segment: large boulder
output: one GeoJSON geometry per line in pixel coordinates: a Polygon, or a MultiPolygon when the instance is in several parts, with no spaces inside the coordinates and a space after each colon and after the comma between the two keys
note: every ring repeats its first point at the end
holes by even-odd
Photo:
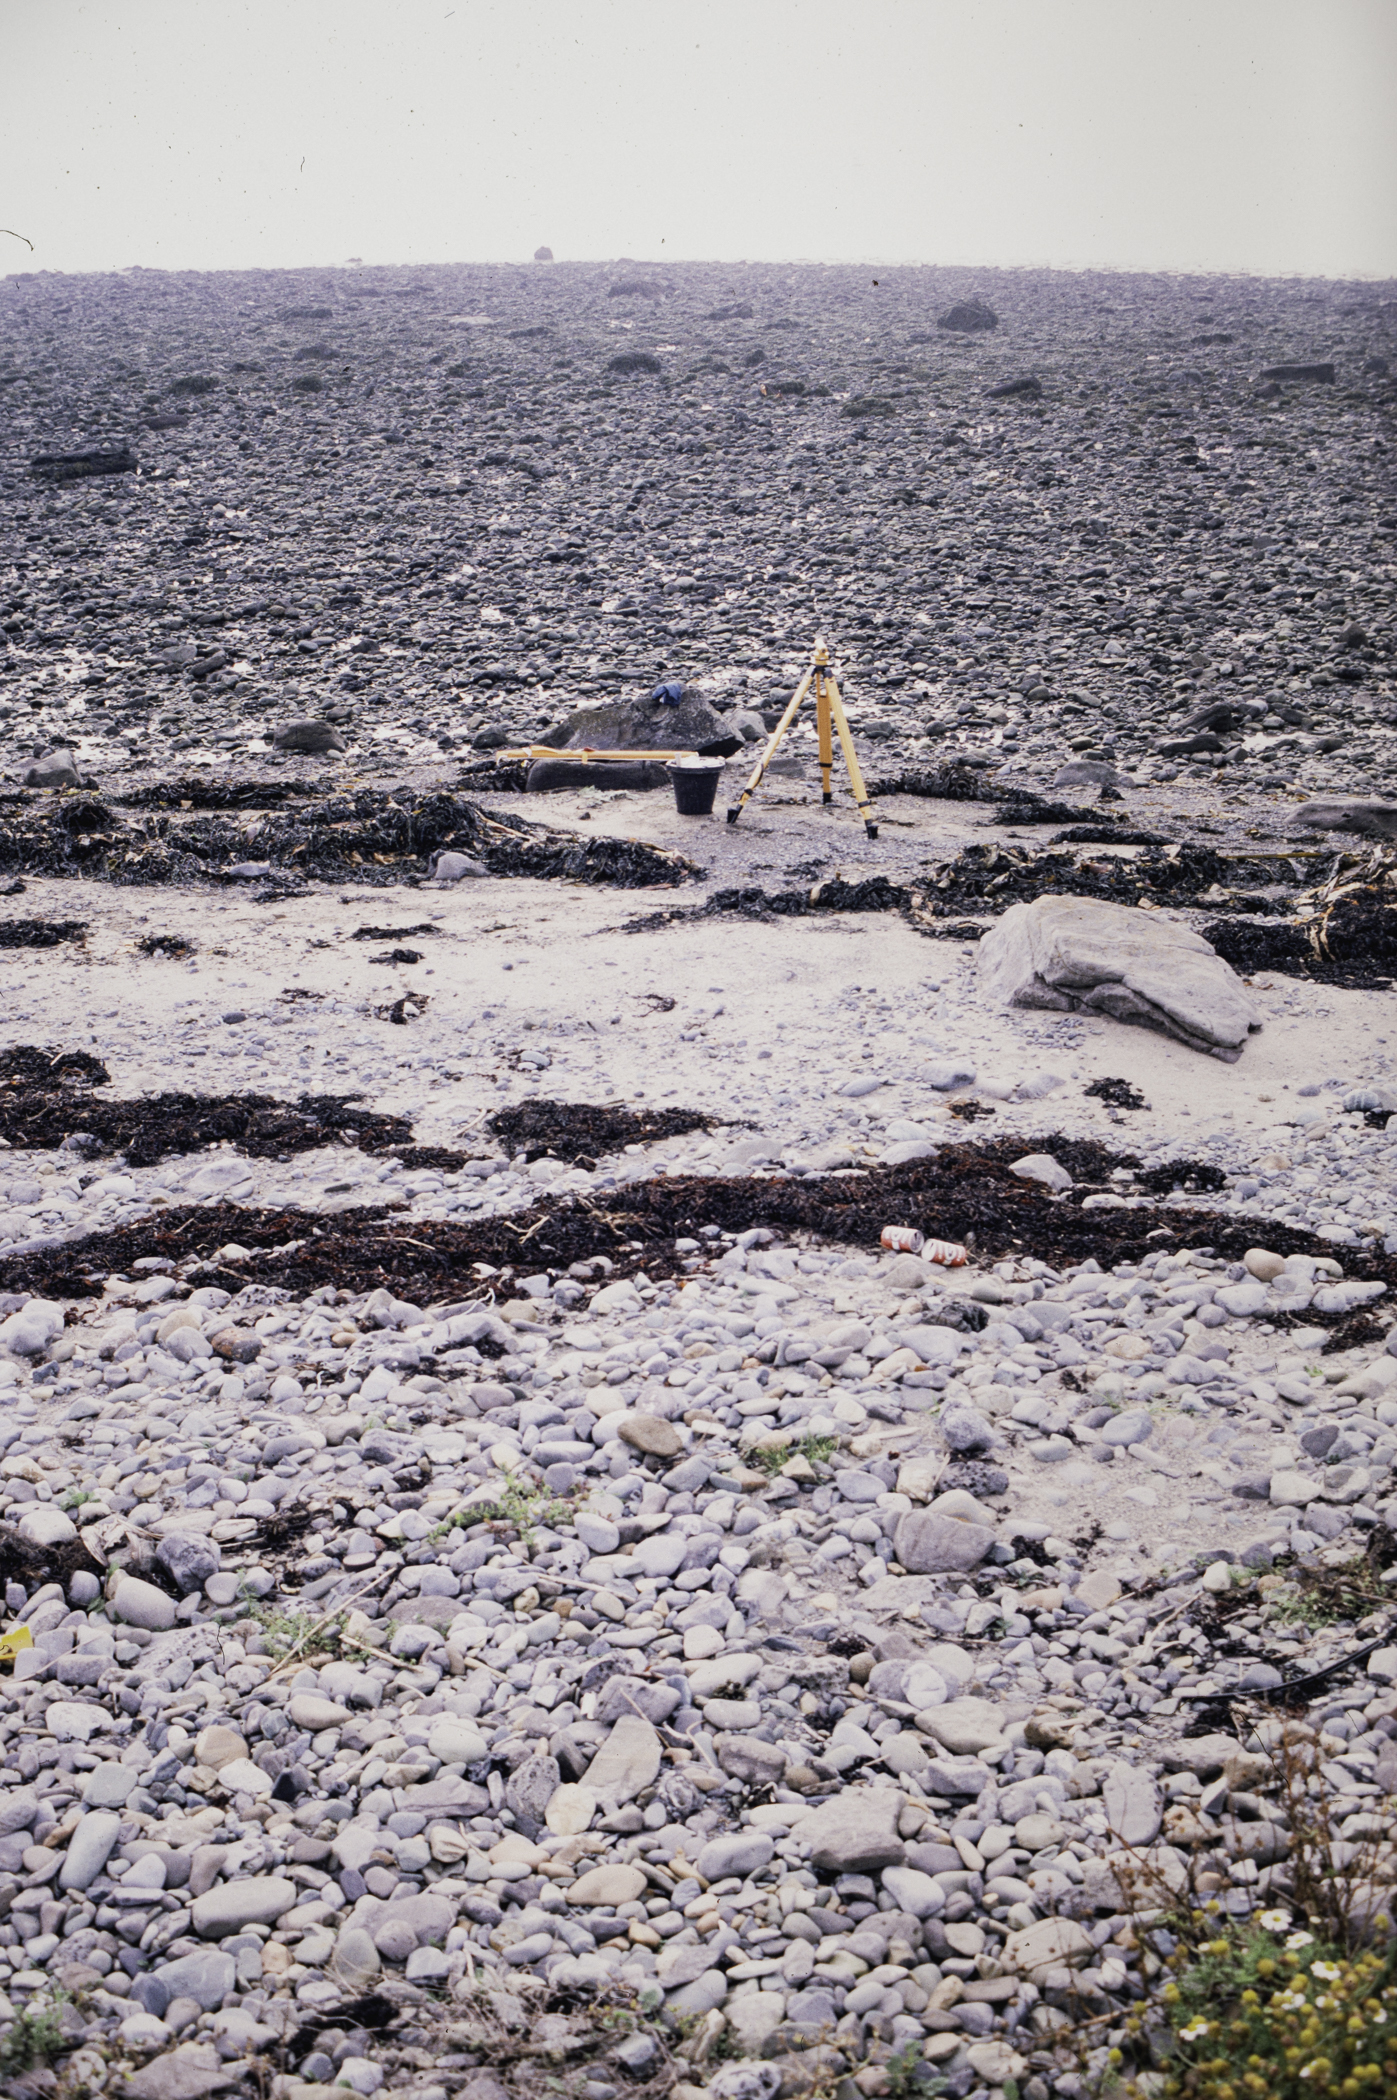
{"type": "Polygon", "coordinates": [[[990,1001],[1008,1007],[1087,1011],[1154,1030],[1227,1062],[1236,1062],[1249,1035],[1262,1027],[1260,1014],[1236,974],[1197,933],[1163,914],[1072,896],[1050,895],[1012,906],[978,946],[980,988],[990,1001]]]}
{"type": "Polygon", "coordinates": [[[1189,715],[1179,726],[1179,733],[1185,735],[1195,732],[1211,732],[1221,736],[1253,724],[1266,715],[1268,704],[1265,700],[1249,700],[1242,698],[1230,698],[1226,700],[1208,703],[1189,715]]]}
{"type": "Polygon", "coordinates": [[[1377,839],[1387,843],[1397,841],[1397,803],[1353,800],[1349,801],[1321,800],[1317,799],[1302,806],[1293,820],[1294,828],[1301,830],[1346,832],[1377,839]]]}
{"type": "Polygon", "coordinates": [[[1116,767],[1108,761],[1085,759],[1074,759],[1066,762],[1059,768],[1050,785],[1049,793],[1059,793],[1069,789],[1084,789],[1097,788],[1105,796],[1107,790],[1119,790],[1120,780],[1116,767]]]}
{"type": "Polygon", "coordinates": [[[545,734],[541,741],[557,750],[695,750],[703,755],[728,757],[743,747],[743,738],[734,725],[699,695],[687,695],[677,704],[646,698],[620,699],[577,711],[545,734]]]}
{"type": "Polygon", "coordinates": [[[990,332],[999,326],[997,314],[982,301],[972,299],[958,302],[939,318],[936,325],[939,329],[957,332],[990,332]]]}
{"type": "Polygon", "coordinates": [[[76,759],[71,749],[57,748],[32,762],[23,772],[22,785],[32,788],[53,788],[74,787],[80,785],[80,776],[76,759]]]}
{"type": "Polygon", "coordinates": [[[285,752],[305,754],[343,753],[349,747],[333,724],[324,719],[295,719],[274,733],[273,742],[275,748],[285,752]]]}

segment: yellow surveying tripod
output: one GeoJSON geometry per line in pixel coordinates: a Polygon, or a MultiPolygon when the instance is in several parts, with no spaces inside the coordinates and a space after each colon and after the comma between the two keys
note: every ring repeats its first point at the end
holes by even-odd
{"type": "Polygon", "coordinates": [[[833,733],[837,733],[855,798],[869,838],[876,840],[878,829],[856,755],[847,718],[835,678],[829,668],[828,652],[823,640],[817,637],[811,664],[798,685],[736,805],[727,809],[728,824],[736,823],[750,798],[762,784],[765,774],[813,685],[824,805],[832,803],[833,733]]]}

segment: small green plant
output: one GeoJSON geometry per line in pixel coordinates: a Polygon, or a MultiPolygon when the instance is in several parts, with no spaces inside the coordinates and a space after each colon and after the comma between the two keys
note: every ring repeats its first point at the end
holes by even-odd
{"type": "Polygon", "coordinates": [[[711,2046],[707,2061],[720,2063],[739,2060],[745,2055],[745,2047],[731,2026],[726,2026],[711,2046]]]}
{"type": "Polygon", "coordinates": [[[458,1512],[428,1535],[430,1543],[447,1535],[450,1530],[486,1523],[511,1525],[528,1542],[538,1526],[553,1527],[571,1521],[574,1512],[573,1503],[551,1497],[541,1486],[511,1480],[492,1504],[475,1504],[458,1512]]]}
{"type": "Polygon", "coordinates": [[[1336,1622],[1341,1615],[1336,1606],[1324,1597],[1306,1589],[1287,1589],[1273,1593],[1266,1608],[1266,1617],[1278,1625],[1302,1625],[1312,1630],[1336,1622]]]}
{"type": "MultiPolygon", "coordinates": [[[[1390,1944],[1347,1955],[1304,1930],[1291,1930],[1288,1912],[1262,1912],[1256,1924],[1228,1930],[1221,1937],[1179,1950],[1170,1960],[1176,1975],[1162,1993],[1175,2043],[1162,2090],[1168,2100],[1313,2100],[1317,2094],[1356,2100],[1397,2090],[1397,1949],[1390,1944]]],[[[1127,2034],[1139,2033],[1141,2017],[1127,2022],[1127,2034]]],[[[1127,2083],[1126,2094],[1143,2095],[1143,2085],[1127,2083]]]]}
{"type": "Polygon", "coordinates": [[[1344,1620],[1358,1620],[1391,1602],[1391,1586],[1382,1580],[1393,1558],[1389,1535],[1385,1530],[1370,1537],[1363,1550],[1351,1555],[1336,1566],[1300,1564],[1288,1568],[1284,1587],[1271,1587],[1268,1614],[1274,1620],[1297,1622],[1313,1626],[1344,1620]]]}
{"type": "Polygon", "coordinates": [[[342,1645],[347,1612],[321,1618],[303,1611],[286,1611],[277,1607],[253,1604],[250,1614],[259,1624],[268,1652],[280,1662],[312,1648],[338,1659],[348,1652],[342,1645]]]}
{"type": "Polygon", "coordinates": [[[801,1439],[796,1447],[800,1454],[812,1465],[829,1464],[837,1449],[837,1440],[829,1435],[808,1434],[801,1439]]]}
{"type": "Polygon", "coordinates": [[[66,1994],[57,1989],[49,1999],[30,2003],[18,2014],[9,2030],[0,2040],[0,2077],[14,2077],[50,2063],[63,2046],[62,2014],[67,2001],[66,1994]]]}
{"type": "Polygon", "coordinates": [[[799,1440],[786,1444],[760,1448],[747,1454],[749,1461],[759,1470],[774,1474],[779,1473],[784,1466],[797,1456],[804,1458],[812,1466],[828,1464],[837,1449],[837,1442],[833,1437],[808,1434],[799,1440]]]}
{"type": "MultiPolygon", "coordinates": [[[[889,2100],[927,2100],[943,2091],[945,2081],[931,2073],[922,2056],[919,2045],[913,2041],[908,2041],[892,2054],[882,2068],[887,2076],[889,2100]]],[[[1011,2100],[1018,2100],[1016,2092],[1011,2100]]]]}

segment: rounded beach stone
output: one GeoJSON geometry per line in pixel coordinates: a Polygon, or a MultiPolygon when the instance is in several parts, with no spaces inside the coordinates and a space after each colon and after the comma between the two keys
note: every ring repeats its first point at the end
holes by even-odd
{"type": "Polygon", "coordinates": [[[638,1900],[649,1884],[643,1870],[634,1865],[619,1863],[593,1868],[573,1882],[567,1893],[569,1902],[575,1907],[594,1908],[607,1908],[638,1900]]]}
{"type": "Polygon", "coordinates": [[[220,1938],[242,1930],[249,1925],[274,1925],[279,1917],[297,1902],[299,1893],[293,1883],[279,1876],[257,1876],[218,1885],[196,1899],[192,1907],[194,1931],[204,1938],[220,1938]]]}
{"type": "Polygon", "coordinates": [[[110,1601],[117,1617],[129,1624],[153,1632],[167,1631],[175,1624],[176,1610],[175,1600],[163,1590],[136,1577],[121,1576],[110,1601]]]}

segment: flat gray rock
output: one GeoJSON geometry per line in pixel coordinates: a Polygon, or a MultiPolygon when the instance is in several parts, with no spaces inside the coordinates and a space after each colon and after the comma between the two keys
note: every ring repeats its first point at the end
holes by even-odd
{"type": "Polygon", "coordinates": [[[1130,1846],[1147,1846],[1154,1842],[1160,1831],[1162,1816],[1161,1796],[1157,1784],[1148,1770],[1119,1762],[1112,1766],[1102,1785],[1102,1801],[1109,1829],[1120,1841],[1130,1846]]]}
{"type": "Polygon", "coordinates": [[[85,1813],[71,1837],[58,1879],[61,1889],[84,1890],[102,1871],[116,1843],[121,1824],[121,1816],[112,1810],[98,1809],[85,1813]]]}
{"type": "Polygon", "coordinates": [[[808,1850],[812,1865],[821,1872],[874,1873],[903,1863],[906,1847],[896,1828],[903,1797],[893,1789],[849,1790],[831,1798],[792,1826],[791,1837],[808,1850]]]}
{"type": "Polygon", "coordinates": [[[995,1533],[985,1527],[924,1509],[911,1511],[900,1518],[895,1535],[895,1551],[902,1566],[914,1575],[967,1572],[983,1562],[995,1544],[995,1533]]]}
{"type": "Polygon", "coordinates": [[[220,1884],[196,1899],[192,1907],[193,1929],[204,1938],[220,1938],[254,1924],[271,1925],[298,1901],[299,1893],[292,1881],[279,1876],[255,1876],[246,1879],[220,1884]]]}
{"type": "Polygon", "coordinates": [[[1236,974],[1197,933],[1163,914],[1080,897],[1049,895],[1011,907],[978,945],[977,962],[980,989],[989,1001],[1000,1006],[1097,1013],[1136,1026],[1149,1028],[1228,1062],[1235,1062],[1250,1034],[1260,1030],[1262,1017],[1236,974]]]}
{"type": "MultiPolygon", "coordinates": [[[[31,1544],[44,1547],[66,1544],[76,1538],[77,1531],[70,1518],[60,1509],[41,1504],[26,1511],[20,1518],[17,1528],[21,1537],[31,1544]]],[[[172,1600],[166,1599],[169,1604],[172,1624],[174,1607],[172,1600]]]]}
{"type": "Polygon", "coordinates": [[[360,1927],[346,1926],[338,1934],[330,1966],[336,1981],[351,1995],[357,1995],[369,1989],[381,1970],[381,1958],[369,1933],[360,1927]]]}
{"type": "Polygon", "coordinates": [[[1010,1170],[1017,1178],[1036,1183],[1056,1192],[1064,1191],[1073,1185],[1072,1175],[1050,1154],[1031,1154],[1011,1163],[1010,1170]]]}
{"type": "Polygon", "coordinates": [[[774,1840],[766,1831],[744,1830],[711,1839],[702,1849],[695,1863],[699,1876],[709,1883],[731,1876],[745,1877],[765,1866],[774,1855],[774,1840]]]}
{"type": "Polygon", "coordinates": [[[32,788],[57,788],[78,786],[80,778],[76,758],[71,751],[58,749],[35,761],[24,770],[22,777],[23,785],[32,788]]]}
{"type": "Polygon", "coordinates": [[[656,1959],[656,1978],[670,1990],[676,1990],[691,1983],[714,1967],[722,1958],[721,1951],[708,1946],[669,1943],[656,1959]]]}
{"type": "Polygon", "coordinates": [[[367,1930],[377,1950],[391,1959],[403,1960],[413,1949],[440,1942],[455,1921],[455,1906],[446,1898],[427,1891],[388,1903],[368,1921],[367,1930]]]}
{"type": "Polygon", "coordinates": [[[300,719],[287,724],[276,732],[273,738],[274,747],[282,751],[306,754],[322,754],[342,752],[348,748],[344,739],[330,722],[318,719],[300,719]]]}
{"type": "Polygon", "coordinates": [[[660,1769],[663,1753],[660,1739],[651,1723],[638,1716],[625,1716],[618,1720],[590,1763],[585,1776],[588,1787],[612,1809],[632,1800],[645,1788],[654,1783],[660,1769]]]}
{"type": "Polygon", "coordinates": [[[174,1627],[176,1613],[175,1600],[163,1589],[132,1576],[123,1576],[118,1581],[111,1602],[117,1617],[127,1623],[152,1632],[166,1632],[174,1627]]]}
{"type": "Polygon", "coordinates": [[[220,2091],[240,2081],[241,2069],[236,2063],[223,2063],[212,2043],[186,2043],[154,2060],[125,2080],[124,2090],[129,2100],[204,2100],[204,2096],[220,2091]]]}
{"type": "Polygon", "coordinates": [[[168,1991],[170,2001],[180,1996],[192,1999],[205,2011],[216,2010],[227,1993],[236,1987],[237,1963],[233,1955],[210,1949],[185,1955],[157,1967],[155,1974],[168,1991]]]}
{"type": "Polygon", "coordinates": [[[1009,1715],[989,1701],[977,1698],[960,1698],[929,1709],[917,1716],[917,1726],[954,1757],[973,1757],[980,1751],[1002,1741],[1009,1715]]]}

